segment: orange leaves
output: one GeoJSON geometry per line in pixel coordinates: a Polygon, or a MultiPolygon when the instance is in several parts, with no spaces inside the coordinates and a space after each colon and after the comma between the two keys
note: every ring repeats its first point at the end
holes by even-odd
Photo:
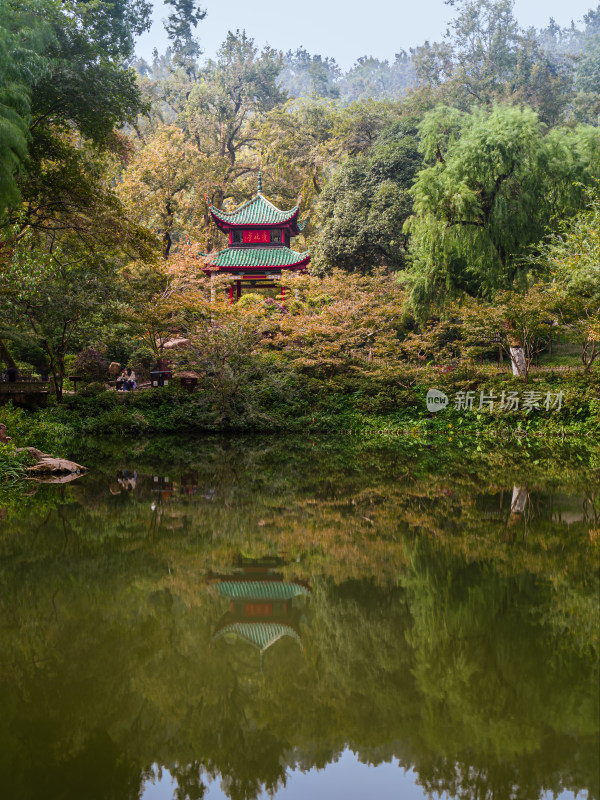
{"type": "Polygon", "coordinates": [[[139,149],[130,159],[128,167],[121,175],[118,192],[133,218],[159,235],[169,232],[175,236],[182,230],[197,239],[201,239],[204,231],[204,222],[201,212],[204,202],[200,188],[205,160],[185,137],[185,133],[173,125],[167,125],[159,128],[139,149]]]}
{"type": "Polygon", "coordinates": [[[400,338],[406,295],[393,274],[382,271],[372,276],[350,275],[338,271],[323,278],[306,275],[285,275],[280,279],[286,290],[284,302],[252,292],[242,296],[241,302],[229,303],[229,289],[232,276],[207,273],[205,264],[196,247],[184,247],[175,252],[171,259],[157,266],[142,268],[130,265],[127,274],[129,300],[125,316],[146,340],[158,357],[165,338],[183,332],[199,345],[213,329],[218,330],[220,339],[229,341],[228,329],[235,340],[241,330],[250,343],[247,352],[272,351],[287,359],[333,366],[356,360],[370,361],[381,358],[398,358],[400,354],[400,338]]]}
{"type": "Polygon", "coordinates": [[[330,275],[320,278],[307,275],[285,276],[287,294],[291,299],[286,308],[287,313],[277,317],[274,334],[263,346],[285,352],[292,358],[301,356],[335,361],[386,356],[397,352],[398,333],[406,298],[394,275],[383,271],[371,276],[363,276],[335,271],[330,275]]]}

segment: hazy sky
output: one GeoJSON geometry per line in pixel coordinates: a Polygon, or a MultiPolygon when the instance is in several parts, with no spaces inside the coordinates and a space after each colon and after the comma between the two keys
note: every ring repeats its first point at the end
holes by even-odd
{"type": "MultiPolygon", "coordinates": [[[[215,0],[200,0],[208,12],[204,21],[199,23],[197,30],[204,53],[212,57],[230,29],[243,28],[261,46],[267,43],[283,52],[303,45],[309,52],[334,57],[343,69],[347,69],[363,54],[392,60],[399,50],[417,46],[427,39],[436,41],[443,34],[447,22],[453,15],[453,9],[440,0],[347,0],[337,2],[326,0],[215,0]]],[[[515,15],[522,26],[543,27],[551,16],[561,25],[569,25],[572,19],[577,23],[586,11],[595,6],[598,0],[515,0],[515,15]]],[[[140,38],[137,51],[149,60],[153,47],[163,51],[168,43],[160,20],[168,15],[162,2],[156,1],[152,31],[140,38]]]]}

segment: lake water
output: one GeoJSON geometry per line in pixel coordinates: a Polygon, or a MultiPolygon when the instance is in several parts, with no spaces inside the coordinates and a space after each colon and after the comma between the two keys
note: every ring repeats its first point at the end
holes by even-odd
{"type": "Polygon", "coordinates": [[[367,798],[419,800],[428,797],[467,800],[599,797],[600,767],[598,654],[599,621],[600,489],[593,474],[570,465],[512,469],[458,452],[412,451],[390,444],[373,447],[357,441],[206,439],[194,441],[120,441],[97,446],[85,454],[90,473],[69,483],[0,492],[0,767],[3,796],[15,800],[200,800],[367,798]]]}

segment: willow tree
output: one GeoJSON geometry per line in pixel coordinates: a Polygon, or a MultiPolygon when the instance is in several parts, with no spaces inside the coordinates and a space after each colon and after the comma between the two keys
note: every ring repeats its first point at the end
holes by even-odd
{"type": "Polygon", "coordinates": [[[414,214],[406,224],[411,236],[412,265],[409,276],[412,306],[422,315],[433,305],[443,305],[448,298],[465,293],[472,296],[491,297],[498,289],[509,289],[524,280],[526,269],[524,256],[530,246],[540,240],[553,220],[570,216],[585,204],[584,185],[591,183],[599,172],[600,132],[587,125],[570,130],[556,128],[546,135],[537,115],[533,110],[496,105],[490,110],[479,108],[467,113],[440,106],[427,114],[420,126],[420,146],[426,165],[418,174],[413,188],[414,214]]]}

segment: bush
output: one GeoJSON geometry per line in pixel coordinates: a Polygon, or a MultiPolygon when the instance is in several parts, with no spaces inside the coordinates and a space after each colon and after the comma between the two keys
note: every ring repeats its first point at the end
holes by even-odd
{"type": "Polygon", "coordinates": [[[85,397],[94,397],[106,391],[106,387],[104,383],[100,381],[93,381],[89,383],[84,385],[79,392],[79,394],[85,397]]]}
{"type": "Polygon", "coordinates": [[[101,381],[108,378],[108,362],[100,352],[91,347],[88,347],[77,355],[70,368],[77,374],[92,381],[101,381]]]}
{"type": "Polygon", "coordinates": [[[237,302],[238,308],[252,308],[263,304],[265,300],[263,296],[257,293],[245,293],[237,302]]]}
{"type": "Polygon", "coordinates": [[[17,447],[12,443],[0,443],[0,484],[12,483],[25,477],[27,466],[32,460],[27,452],[16,453],[17,447]]]}

